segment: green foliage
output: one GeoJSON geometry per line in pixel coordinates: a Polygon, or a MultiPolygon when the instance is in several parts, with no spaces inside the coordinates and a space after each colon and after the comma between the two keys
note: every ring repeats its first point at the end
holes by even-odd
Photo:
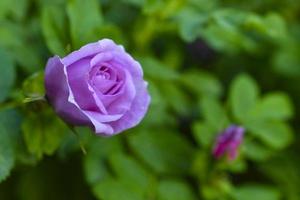
{"type": "Polygon", "coordinates": [[[66,52],[65,48],[66,48],[67,35],[64,29],[66,26],[66,17],[64,11],[61,6],[45,6],[42,11],[41,24],[43,33],[46,43],[48,47],[52,53],[58,55],[63,56],[66,52]]]}
{"type": "Polygon", "coordinates": [[[259,92],[256,84],[255,83],[249,76],[245,75],[241,75],[232,82],[230,90],[230,104],[232,109],[233,115],[239,122],[244,122],[249,114],[251,109],[254,107],[257,101],[258,96],[259,92]]]}
{"type": "Polygon", "coordinates": [[[170,200],[174,199],[183,200],[195,200],[196,198],[195,194],[193,192],[189,186],[185,183],[179,180],[164,180],[159,183],[158,194],[158,199],[161,200],[170,200]]]}
{"type": "Polygon", "coordinates": [[[0,97],[0,102],[4,101],[9,94],[9,93],[12,88],[13,84],[15,80],[15,65],[11,56],[4,51],[5,50],[0,49],[0,61],[1,59],[0,68],[1,72],[0,79],[0,92],[1,90],[0,97]]]}
{"type": "Polygon", "coordinates": [[[67,128],[65,124],[57,118],[53,118],[53,114],[48,110],[38,115],[34,113],[28,113],[27,117],[24,120],[22,124],[22,130],[24,135],[24,139],[27,146],[29,152],[33,154],[39,158],[41,158],[43,154],[52,155],[59,146],[65,133],[67,128]]]}
{"type": "Polygon", "coordinates": [[[189,169],[192,156],[193,149],[187,140],[185,140],[182,136],[175,132],[165,131],[143,131],[133,135],[129,138],[129,142],[131,147],[135,154],[147,164],[154,171],[158,173],[182,173],[189,169]],[[176,146],[176,149],[171,147],[176,146]],[[152,161],[155,160],[155,162],[152,161]]]}
{"type": "Polygon", "coordinates": [[[300,170],[298,124],[300,80],[300,25],[299,16],[300,4],[293,0],[241,1],[233,0],[86,0],[0,0],[0,199],[42,200],[80,199],[123,200],[192,200],[196,199],[213,200],[244,200],[251,199],[274,200],[299,200],[300,170]],[[62,122],[44,98],[44,69],[48,58],[54,55],[64,56],[90,42],[94,42],[105,37],[110,38],[123,45],[134,58],[141,63],[151,96],[151,103],[148,113],[138,126],[114,137],[104,138],[94,135],[90,129],[75,127],[76,135],[62,122]],[[218,134],[232,124],[245,127],[244,139],[238,150],[237,160],[229,161],[225,158],[215,159],[212,153],[218,134]]]}
{"type": "Polygon", "coordinates": [[[1,123],[0,126],[0,142],[1,140],[0,147],[0,167],[0,181],[3,181],[9,174],[12,168],[14,163],[15,157],[12,146],[11,141],[9,137],[8,133],[4,126],[1,123]]]}
{"type": "Polygon", "coordinates": [[[99,5],[96,0],[90,0],[85,3],[80,2],[82,1],[76,0],[70,0],[68,3],[67,8],[67,12],[70,22],[70,29],[72,41],[74,48],[78,48],[90,41],[98,40],[99,36],[97,33],[97,29],[101,26],[102,22],[102,18],[100,13],[100,9],[99,5]]]}
{"type": "Polygon", "coordinates": [[[274,188],[263,185],[244,185],[236,189],[234,196],[235,199],[238,200],[248,200],[255,199],[274,200],[279,200],[280,198],[280,193],[274,188]]]}

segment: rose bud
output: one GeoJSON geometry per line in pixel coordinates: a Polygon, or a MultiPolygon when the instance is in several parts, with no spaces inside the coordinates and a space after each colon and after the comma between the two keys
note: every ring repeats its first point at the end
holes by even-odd
{"type": "Polygon", "coordinates": [[[110,136],[121,132],[137,125],[142,119],[146,113],[150,102],[150,97],[147,88],[147,83],[143,79],[143,72],[140,64],[127,53],[121,45],[116,45],[111,39],[103,39],[97,42],[88,44],[62,58],[55,56],[49,59],[45,71],[45,80],[46,96],[49,102],[53,107],[56,113],[67,123],[74,126],[87,126],[92,128],[96,134],[110,136]]]}
{"type": "Polygon", "coordinates": [[[231,125],[217,137],[215,147],[214,145],[213,153],[214,157],[218,159],[222,157],[222,156],[226,154],[229,160],[233,160],[237,157],[238,153],[238,149],[243,139],[244,132],[244,128],[239,126],[231,125]]]}

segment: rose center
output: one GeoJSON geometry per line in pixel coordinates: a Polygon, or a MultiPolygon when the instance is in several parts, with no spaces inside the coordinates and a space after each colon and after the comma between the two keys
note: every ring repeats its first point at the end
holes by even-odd
{"type": "Polygon", "coordinates": [[[110,95],[114,94],[119,91],[120,87],[120,80],[114,69],[111,69],[111,68],[104,65],[103,66],[95,67],[91,70],[90,75],[90,79],[91,83],[94,87],[96,89],[100,92],[105,95],[110,95]]]}

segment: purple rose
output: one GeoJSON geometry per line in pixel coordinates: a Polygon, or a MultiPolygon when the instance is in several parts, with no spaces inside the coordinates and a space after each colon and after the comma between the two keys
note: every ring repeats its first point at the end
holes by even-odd
{"type": "Polygon", "coordinates": [[[213,156],[214,154],[215,158],[219,158],[225,154],[227,154],[229,160],[234,160],[237,156],[238,149],[243,139],[244,132],[245,130],[244,128],[239,126],[232,125],[229,127],[217,137],[216,143],[213,150],[213,156]]]}
{"type": "Polygon", "coordinates": [[[77,50],[62,58],[55,56],[49,59],[45,71],[45,80],[46,96],[58,115],[65,121],[70,124],[75,125],[88,126],[93,128],[96,134],[110,136],[121,132],[129,128],[136,126],[143,118],[148,108],[150,101],[150,97],[147,91],[147,83],[143,79],[143,72],[140,64],[127,53],[121,45],[116,45],[112,40],[104,39],[97,42],[88,44],[77,50]]]}

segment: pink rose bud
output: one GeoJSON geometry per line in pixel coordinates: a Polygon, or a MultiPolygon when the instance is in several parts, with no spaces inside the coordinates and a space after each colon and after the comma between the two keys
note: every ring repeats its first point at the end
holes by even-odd
{"type": "Polygon", "coordinates": [[[49,59],[45,71],[45,80],[46,96],[56,112],[63,120],[69,124],[74,125],[89,126],[98,134],[108,136],[114,135],[137,125],[142,119],[146,113],[150,102],[150,97],[147,90],[147,82],[144,81],[142,68],[139,63],[128,54],[121,45],[116,45],[111,39],[104,39],[97,42],[88,44],[62,58],[55,56],[49,59]]]}
{"type": "Polygon", "coordinates": [[[218,159],[222,157],[222,156],[226,154],[229,160],[235,160],[238,154],[238,149],[243,139],[244,132],[245,130],[244,128],[239,126],[231,125],[217,137],[215,147],[214,145],[213,153],[214,157],[218,159]]]}

